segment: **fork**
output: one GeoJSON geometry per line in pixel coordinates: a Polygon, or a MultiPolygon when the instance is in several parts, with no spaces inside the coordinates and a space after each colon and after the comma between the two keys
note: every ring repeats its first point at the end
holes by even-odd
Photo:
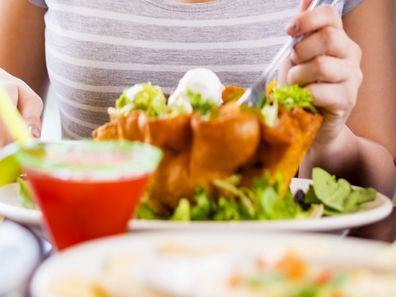
{"type": "MultiPolygon", "coordinates": [[[[284,44],[274,57],[270,63],[257,81],[249,88],[245,92],[242,96],[237,102],[240,105],[256,106],[259,107],[264,103],[263,100],[265,99],[266,89],[269,84],[274,77],[281,64],[285,59],[289,55],[296,44],[301,41],[303,37],[301,36],[291,38],[284,44]]],[[[307,9],[308,10],[312,10],[324,4],[328,4],[334,7],[339,4],[340,0],[313,0],[307,9]]]]}

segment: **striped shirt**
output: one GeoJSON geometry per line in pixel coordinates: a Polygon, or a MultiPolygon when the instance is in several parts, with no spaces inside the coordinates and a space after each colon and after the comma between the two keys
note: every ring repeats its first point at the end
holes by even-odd
{"type": "MultiPolygon", "coordinates": [[[[108,120],[107,107],[113,106],[116,99],[123,89],[140,82],[150,82],[161,86],[165,93],[171,93],[184,73],[191,68],[206,67],[216,72],[224,83],[242,86],[247,86],[256,79],[274,54],[287,39],[284,28],[286,23],[296,14],[300,0],[218,0],[204,3],[188,4],[167,0],[29,0],[48,9],[45,16],[46,30],[46,58],[51,85],[57,98],[61,116],[63,137],[74,139],[90,136],[91,131],[108,120]]],[[[338,8],[345,14],[354,8],[361,0],[345,0],[344,6],[338,8]]]]}

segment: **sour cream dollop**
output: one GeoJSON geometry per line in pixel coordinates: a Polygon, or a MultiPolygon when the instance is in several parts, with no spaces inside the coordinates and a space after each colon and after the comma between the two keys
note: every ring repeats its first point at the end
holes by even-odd
{"type": "Polygon", "coordinates": [[[190,101],[190,96],[188,96],[188,93],[199,93],[204,101],[208,101],[218,106],[223,103],[222,94],[225,88],[221,82],[219,78],[214,72],[209,69],[203,68],[197,68],[188,71],[183,77],[180,81],[176,89],[173,94],[169,97],[168,104],[172,106],[183,106],[188,112],[192,112],[192,107],[190,101]]]}

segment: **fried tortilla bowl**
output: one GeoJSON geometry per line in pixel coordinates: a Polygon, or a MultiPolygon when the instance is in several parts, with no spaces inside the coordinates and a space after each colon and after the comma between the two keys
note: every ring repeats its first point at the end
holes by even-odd
{"type": "Polygon", "coordinates": [[[290,111],[279,106],[278,120],[276,125],[270,126],[265,124],[260,113],[237,105],[235,101],[243,94],[243,89],[232,86],[227,86],[223,93],[224,104],[218,108],[215,116],[207,120],[196,113],[168,117],[152,118],[142,111],[134,111],[126,115],[120,114],[110,114],[110,122],[100,127],[93,132],[93,138],[97,140],[121,140],[140,141],[154,145],[162,149],[164,154],[164,158],[151,179],[147,188],[148,201],[153,208],[162,213],[175,208],[181,198],[186,198],[191,200],[197,188],[203,188],[208,194],[216,194],[212,182],[221,179],[237,174],[241,175],[243,185],[249,186],[254,178],[262,175],[264,171],[268,170],[273,178],[278,173],[282,174],[282,189],[286,191],[292,177],[296,174],[297,170],[320,127],[322,122],[322,116],[305,110],[299,107],[294,108],[290,111]]]}

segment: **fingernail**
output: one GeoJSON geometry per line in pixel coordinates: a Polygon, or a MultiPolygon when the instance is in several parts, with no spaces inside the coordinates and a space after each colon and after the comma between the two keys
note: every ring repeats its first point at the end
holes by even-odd
{"type": "Polygon", "coordinates": [[[41,132],[39,128],[31,126],[29,126],[29,130],[33,136],[33,137],[38,138],[41,136],[41,132]]]}
{"type": "Polygon", "coordinates": [[[285,28],[288,33],[291,34],[295,34],[299,33],[299,26],[294,22],[290,22],[292,23],[287,24],[285,28]]]}

